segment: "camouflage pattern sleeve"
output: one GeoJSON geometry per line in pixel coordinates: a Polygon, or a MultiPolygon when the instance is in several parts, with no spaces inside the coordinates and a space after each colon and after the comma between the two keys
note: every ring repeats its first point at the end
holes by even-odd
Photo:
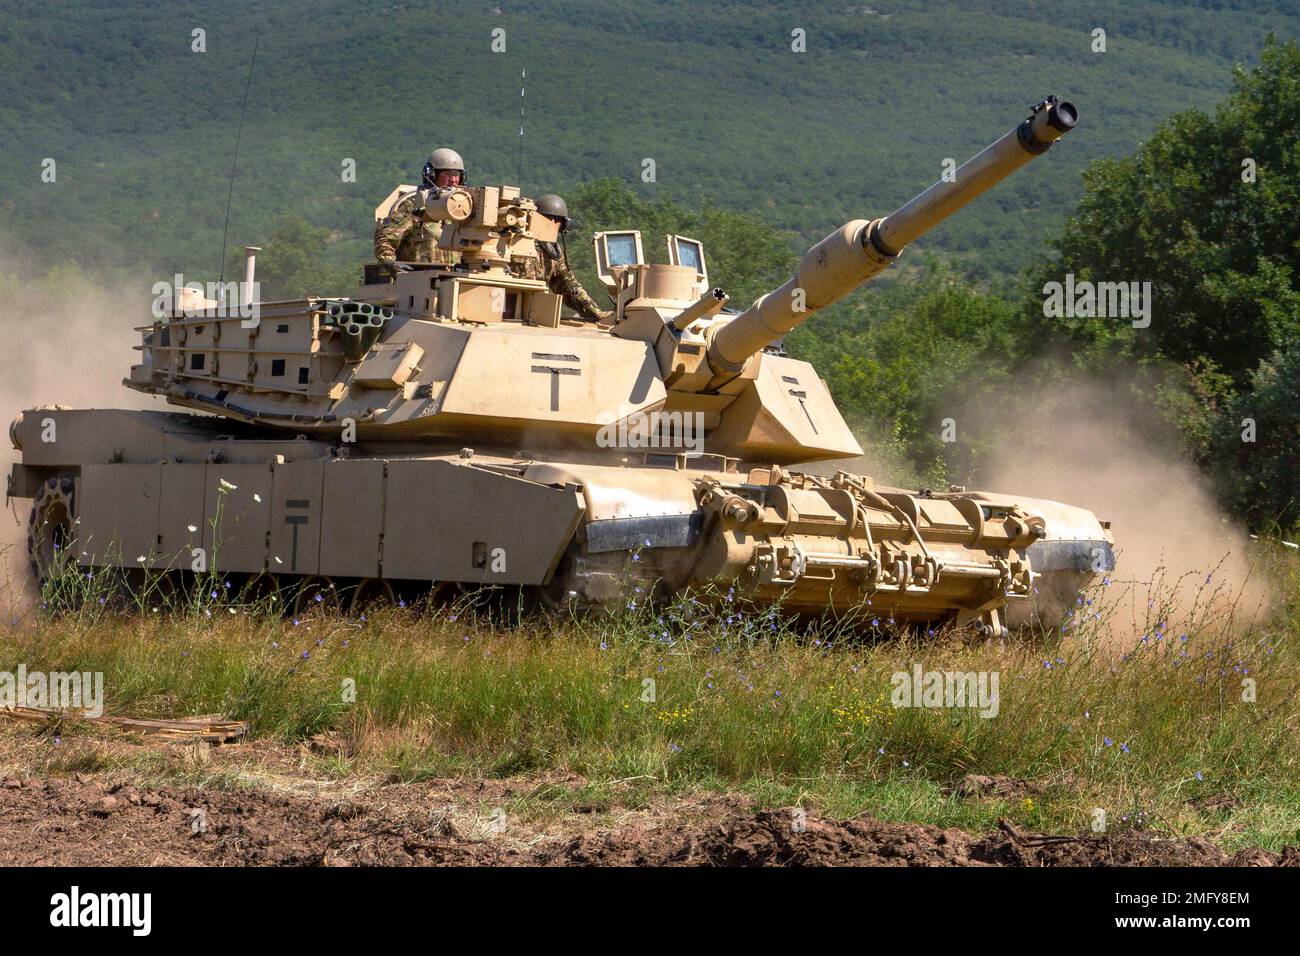
{"type": "Polygon", "coordinates": [[[427,238],[427,244],[428,254],[427,261],[438,264],[449,265],[454,265],[460,261],[460,253],[455,251],[441,248],[438,244],[445,226],[443,222],[424,222],[424,234],[427,238]]]}
{"type": "Polygon", "coordinates": [[[567,306],[588,320],[607,319],[612,313],[607,310],[602,310],[598,304],[585,290],[568,264],[566,259],[555,243],[537,243],[543,252],[547,267],[547,284],[552,292],[561,296],[567,306]]]}
{"type": "Polygon", "coordinates": [[[399,202],[392,210],[387,218],[380,223],[375,232],[374,251],[376,260],[382,263],[390,263],[396,261],[396,251],[407,234],[417,224],[413,211],[413,203],[407,199],[399,202]]]}

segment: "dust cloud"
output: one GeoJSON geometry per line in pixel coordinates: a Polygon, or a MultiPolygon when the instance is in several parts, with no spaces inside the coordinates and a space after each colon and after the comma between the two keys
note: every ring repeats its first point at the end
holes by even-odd
{"type": "MultiPolygon", "coordinates": [[[[1257,617],[1271,606],[1270,583],[1257,563],[1246,534],[1216,498],[1210,478],[1188,461],[1176,431],[1151,403],[1149,385],[1138,387],[1134,371],[1117,369],[1104,376],[1086,376],[1062,357],[1044,360],[1024,377],[1032,383],[1009,395],[957,403],[943,413],[956,421],[958,442],[967,442],[974,464],[972,474],[952,474],[950,479],[971,489],[1048,499],[1086,508],[1111,525],[1117,558],[1112,606],[1122,611],[1108,623],[1112,634],[1126,637],[1148,617],[1149,605],[1199,619],[1234,617],[1239,622],[1257,617]]],[[[837,468],[874,476],[879,484],[914,490],[919,487],[914,465],[886,434],[857,433],[866,455],[852,460],[799,467],[812,473],[831,474],[837,468]]],[[[1043,613],[1056,621],[1065,609],[1045,600],[1043,613]]]]}
{"type": "MultiPolygon", "coordinates": [[[[126,388],[120,383],[140,354],[131,350],[140,340],[133,327],[150,321],[152,274],[141,274],[138,281],[122,276],[107,277],[89,274],[70,264],[47,268],[0,236],[0,466],[6,478],[19,455],[9,443],[8,425],[20,411],[42,405],[143,408],[158,407],[156,400],[126,388]]],[[[25,533],[30,502],[15,498],[0,516],[0,608],[24,599],[28,580],[25,533]]]]}
{"type": "Polygon", "coordinates": [[[1210,480],[1185,458],[1174,431],[1123,372],[1081,382],[1078,373],[1052,375],[1053,366],[1037,370],[1040,383],[1000,405],[996,417],[986,408],[969,410],[964,417],[992,446],[972,484],[989,490],[1052,499],[1088,508],[1111,525],[1117,556],[1115,581],[1127,583],[1144,604],[1149,592],[1157,592],[1181,611],[1210,599],[1234,602],[1247,618],[1267,604],[1267,584],[1253,565],[1248,539],[1216,498],[1210,480]]]}

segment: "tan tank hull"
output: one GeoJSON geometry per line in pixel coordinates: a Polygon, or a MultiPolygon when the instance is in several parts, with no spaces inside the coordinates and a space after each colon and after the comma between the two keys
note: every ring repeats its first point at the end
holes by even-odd
{"type": "Polygon", "coordinates": [[[81,567],[112,567],[157,574],[207,570],[238,588],[263,575],[285,584],[325,580],[344,593],[371,593],[380,580],[398,589],[423,590],[434,584],[527,586],[558,601],[611,602],[629,599],[636,587],[656,583],[672,590],[711,585],[735,589],[746,599],[805,614],[859,608],[903,621],[977,621],[1000,628],[1006,611],[1029,603],[1044,574],[1068,580],[1114,566],[1108,531],[1089,512],[1054,503],[974,492],[918,495],[872,486],[870,478],[841,473],[829,479],[768,468],[746,472],[697,468],[674,455],[654,464],[547,462],[461,450],[403,447],[400,454],[383,454],[362,444],[343,457],[325,441],[230,435],[220,419],[150,412],[38,409],[25,413],[13,431],[24,449],[33,449],[12,475],[10,493],[34,499],[28,547],[38,575],[58,544],[81,567]],[[65,440],[42,445],[38,436],[52,426],[65,440]],[[75,448],[80,462],[64,458],[64,448],[75,448]]]}

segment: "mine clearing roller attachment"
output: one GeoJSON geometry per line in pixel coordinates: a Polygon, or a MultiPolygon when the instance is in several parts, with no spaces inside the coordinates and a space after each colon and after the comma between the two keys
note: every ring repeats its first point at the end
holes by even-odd
{"type": "Polygon", "coordinates": [[[841,471],[831,478],[774,469],[752,473],[745,482],[728,483],[718,478],[699,479],[695,488],[706,531],[720,542],[711,552],[720,558],[722,576],[730,573],[750,598],[778,602],[795,609],[833,606],[845,610],[865,603],[907,619],[941,618],[980,623],[990,635],[1004,628],[996,611],[1009,602],[1022,601],[1033,593],[1034,575],[1024,551],[1047,534],[1043,519],[1012,505],[993,506],[961,494],[924,492],[919,495],[871,487],[868,479],[841,471]]]}

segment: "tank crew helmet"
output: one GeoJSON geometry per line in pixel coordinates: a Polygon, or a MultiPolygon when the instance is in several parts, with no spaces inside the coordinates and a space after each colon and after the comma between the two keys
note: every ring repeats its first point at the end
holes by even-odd
{"type": "Polygon", "coordinates": [[[566,230],[569,224],[569,218],[566,201],[556,194],[546,194],[536,199],[537,210],[548,217],[560,221],[561,231],[566,230]]]}
{"type": "Polygon", "coordinates": [[[467,181],[464,163],[461,157],[455,150],[442,146],[431,153],[422,171],[423,185],[431,187],[439,185],[437,181],[439,172],[453,172],[458,174],[456,182],[445,182],[440,185],[465,185],[467,181]]]}

